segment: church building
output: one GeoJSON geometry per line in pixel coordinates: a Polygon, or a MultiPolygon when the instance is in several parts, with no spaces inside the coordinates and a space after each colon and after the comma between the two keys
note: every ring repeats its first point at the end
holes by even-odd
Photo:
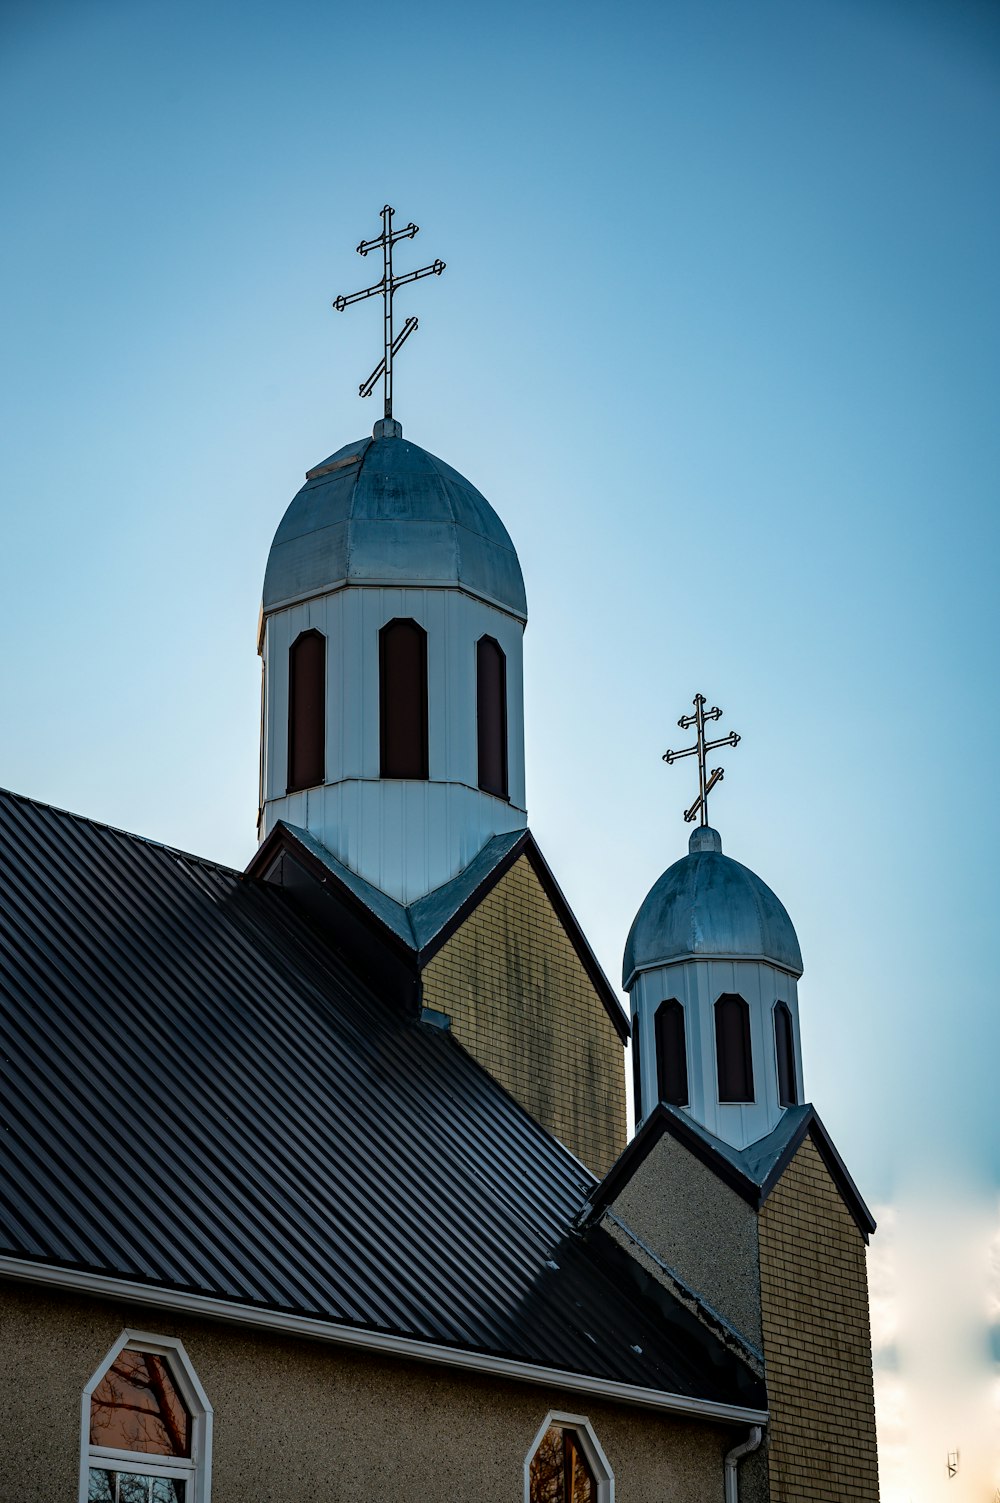
{"type": "MultiPolygon", "coordinates": [[[[267,561],[257,645],[264,666],[257,851],[243,872],[15,795],[0,793],[0,1343],[5,1464],[0,1503],[368,1503],[375,1497],[454,1503],[873,1503],[878,1498],[865,1250],[874,1222],[807,1094],[799,1036],[800,945],[784,905],[708,826],[703,699],[694,705],[701,787],[690,846],[642,898],[624,948],[622,1007],[527,825],[521,656],[528,610],[518,555],[498,514],[472,483],[407,437],[388,410],[371,434],[314,465],[279,523],[267,561]],[[630,1039],[637,1131],[628,1140],[624,1064],[630,1039]]],[[[391,211],[379,245],[392,301],[391,211]]],[[[389,328],[382,378],[400,344],[389,328]]]]}

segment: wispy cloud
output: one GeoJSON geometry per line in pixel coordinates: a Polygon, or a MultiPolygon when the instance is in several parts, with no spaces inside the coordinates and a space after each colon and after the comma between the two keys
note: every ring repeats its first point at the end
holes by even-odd
{"type": "Polygon", "coordinates": [[[950,1179],[899,1194],[894,1204],[878,1208],[879,1231],[868,1253],[882,1503],[993,1503],[1000,1485],[1000,1377],[995,1334],[1000,1328],[1000,1205],[979,1188],[950,1179]]]}

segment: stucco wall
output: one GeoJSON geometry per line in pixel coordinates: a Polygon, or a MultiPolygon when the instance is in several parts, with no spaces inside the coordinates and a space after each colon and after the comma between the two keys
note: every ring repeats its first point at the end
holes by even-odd
{"type": "Polygon", "coordinates": [[[759,1227],[763,1334],[771,1421],[769,1443],[770,1486],[773,1503],[797,1503],[805,1497],[820,1503],[876,1503],[878,1486],[865,1244],[813,1142],[807,1136],[761,1210],[759,1227]]]}
{"type": "Polygon", "coordinates": [[[612,1205],[612,1211],[750,1342],[761,1346],[761,1317],[758,1269],[758,1232],[756,1211],[680,1143],[665,1132],[612,1205]]]}
{"type": "Polygon", "coordinates": [[[212,1503],[356,1503],[383,1497],[423,1503],[523,1503],[524,1460],[534,1436],[551,1408],[589,1417],[615,1474],[616,1503],[720,1503],[723,1454],[744,1431],[668,1418],[644,1410],[595,1402],[570,1392],[458,1374],[426,1364],[371,1357],[332,1345],[279,1336],[84,1296],[59,1294],[13,1283],[0,1285],[0,1342],[5,1398],[0,1408],[0,1442],[5,1460],[0,1479],[1,1503],[75,1503],[79,1479],[81,1390],[115,1340],[126,1327],[181,1338],[215,1411],[212,1503]]]}
{"type": "Polygon", "coordinates": [[[521,856],[428,965],[423,974],[423,1003],[450,1015],[455,1036],[543,1126],[551,1131],[599,1177],[604,1174],[626,1145],[626,1115],[623,1046],[606,1011],[526,856],[521,856]]]}

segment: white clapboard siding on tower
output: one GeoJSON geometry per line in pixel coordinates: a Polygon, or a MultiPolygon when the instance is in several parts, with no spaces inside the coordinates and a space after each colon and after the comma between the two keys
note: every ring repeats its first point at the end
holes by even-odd
{"type": "Polygon", "coordinates": [[[637,976],[631,992],[633,1029],[639,1034],[643,1115],[647,1115],[659,1098],[654,1016],[662,1002],[675,998],[684,1006],[690,1115],[707,1129],[736,1148],[742,1148],[768,1134],[777,1124],[785,1109],[780,1105],[774,1025],[775,1002],[783,1001],[791,1012],[798,1100],[804,1099],[796,980],[789,973],[765,962],[750,960],[699,959],[644,971],[637,976]],[[741,996],[749,1006],[754,1090],[754,1102],[728,1103],[719,1102],[714,1010],[716,1001],[726,993],[741,996]]]}
{"type": "Polygon", "coordinates": [[[525,828],[522,621],[456,588],[347,587],[268,615],[263,642],[265,689],[262,838],[282,819],[304,828],[355,871],[401,902],[409,903],[456,875],[495,834],[525,828]],[[415,620],[427,633],[429,780],[380,779],[379,631],[396,617],[415,620]],[[313,628],[326,638],[326,774],[323,786],[288,794],[289,650],[299,634],[313,628]],[[476,645],[483,635],[498,641],[506,657],[509,800],[479,790],[476,706],[476,645]]]}

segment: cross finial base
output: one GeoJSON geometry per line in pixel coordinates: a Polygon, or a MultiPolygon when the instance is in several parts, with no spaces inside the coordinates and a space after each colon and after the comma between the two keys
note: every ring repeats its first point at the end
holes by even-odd
{"type": "Polygon", "coordinates": [[[722,849],[721,837],[717,831],[706,824],[698,827],[693,831],[689,839],[689,854],[708,852],[721,853],[722,849]]]}
{"type": "Polygon", "coordinates": [[[401,438],[403,429],[400,422],[393,418],[384,418],[379,420],[374,424],[372,432],[374,440],[386,438],[401,438]]]}

